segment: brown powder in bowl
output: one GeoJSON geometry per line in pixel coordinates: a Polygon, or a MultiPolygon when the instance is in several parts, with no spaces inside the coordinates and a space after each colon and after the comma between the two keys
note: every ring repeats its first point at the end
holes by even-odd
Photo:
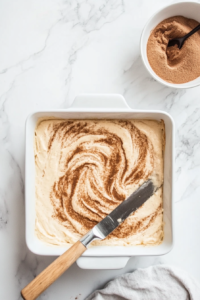
{"type": "Polygon", "coordinates": [[[148,40],[147,47],[147,56],[150,64],[155,73],[160,77],[166,81],[172,83],[179,84],[188,82],[193,80],[200,76],[200,30],[186,40],[182,48],[179,50],[177,46],[167,48],[168,41],[173,38],[182,37],[189,32],[195,27],[199,24],[197,21],[180,16],[176,16],[166,19],[158,24],[152,32],[148,40]]]}

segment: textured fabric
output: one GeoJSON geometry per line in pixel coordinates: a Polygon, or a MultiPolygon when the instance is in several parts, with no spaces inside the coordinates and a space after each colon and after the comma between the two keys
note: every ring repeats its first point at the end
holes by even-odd
{"type": "Polygon", "coordinates": [[[157,265],[159,266],[154,266],[144,269],[139,269],[131,273],[126,274],[119,277],[108,283],[104,289],[96,291],[87,298],[87,300],[124,300],[122,299],[138,300],[200,300],[200,287],[199,283],[192,278],[184,271],[174,267],[165,265],[157,265]]]}

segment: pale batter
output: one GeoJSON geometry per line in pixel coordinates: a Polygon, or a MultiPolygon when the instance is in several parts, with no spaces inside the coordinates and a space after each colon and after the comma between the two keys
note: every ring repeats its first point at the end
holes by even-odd
{"type": "Polygon", "coordinates": [[[161,243],[163,239],[163,219],[162,196],[163,170],[163,156],[165,136],[163,121],[137,120],[61,120],[50,119],[40,120],[35,131],[35,170],[36,216],[35,231],[38,238],[47,243],[55,245],[72,244],[79,239],[117,206],[146,180],[151,178],[159,189],[149,200],[123,223],[107,238],[103,241],[96,241],[91,245],[156,245],[161,243]]]}

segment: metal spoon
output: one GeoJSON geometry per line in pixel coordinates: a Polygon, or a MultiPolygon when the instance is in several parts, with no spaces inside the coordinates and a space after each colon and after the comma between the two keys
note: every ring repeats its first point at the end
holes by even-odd
{"type": "Polygon", "coordinates": [[[197,26],[187,34],[184,36],[180,38],[174,38],[170,40],[169,39],[168,46],[166,47],[170,47],[176,45],[177,45],[179,49],[181,49],[186,39],[188,38],[200,29],[200,24],[197,26]]]}

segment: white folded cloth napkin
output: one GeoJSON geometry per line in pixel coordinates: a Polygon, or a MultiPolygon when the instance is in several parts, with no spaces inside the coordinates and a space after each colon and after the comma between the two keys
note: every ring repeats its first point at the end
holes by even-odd
{"type": "Polygon", "coordinates": [[[172,266],[164,265],[155,265],[157,266],[152,266],[145,269],[138,269],[132,273],[125,274],[111,281],[106,285],[104,289],[96,291],[89,296],[86,300],[122,300],[126,299],[135,300],[200,300],[200,284],[194,279],[190,276],[184,271],[172,266]]]}

